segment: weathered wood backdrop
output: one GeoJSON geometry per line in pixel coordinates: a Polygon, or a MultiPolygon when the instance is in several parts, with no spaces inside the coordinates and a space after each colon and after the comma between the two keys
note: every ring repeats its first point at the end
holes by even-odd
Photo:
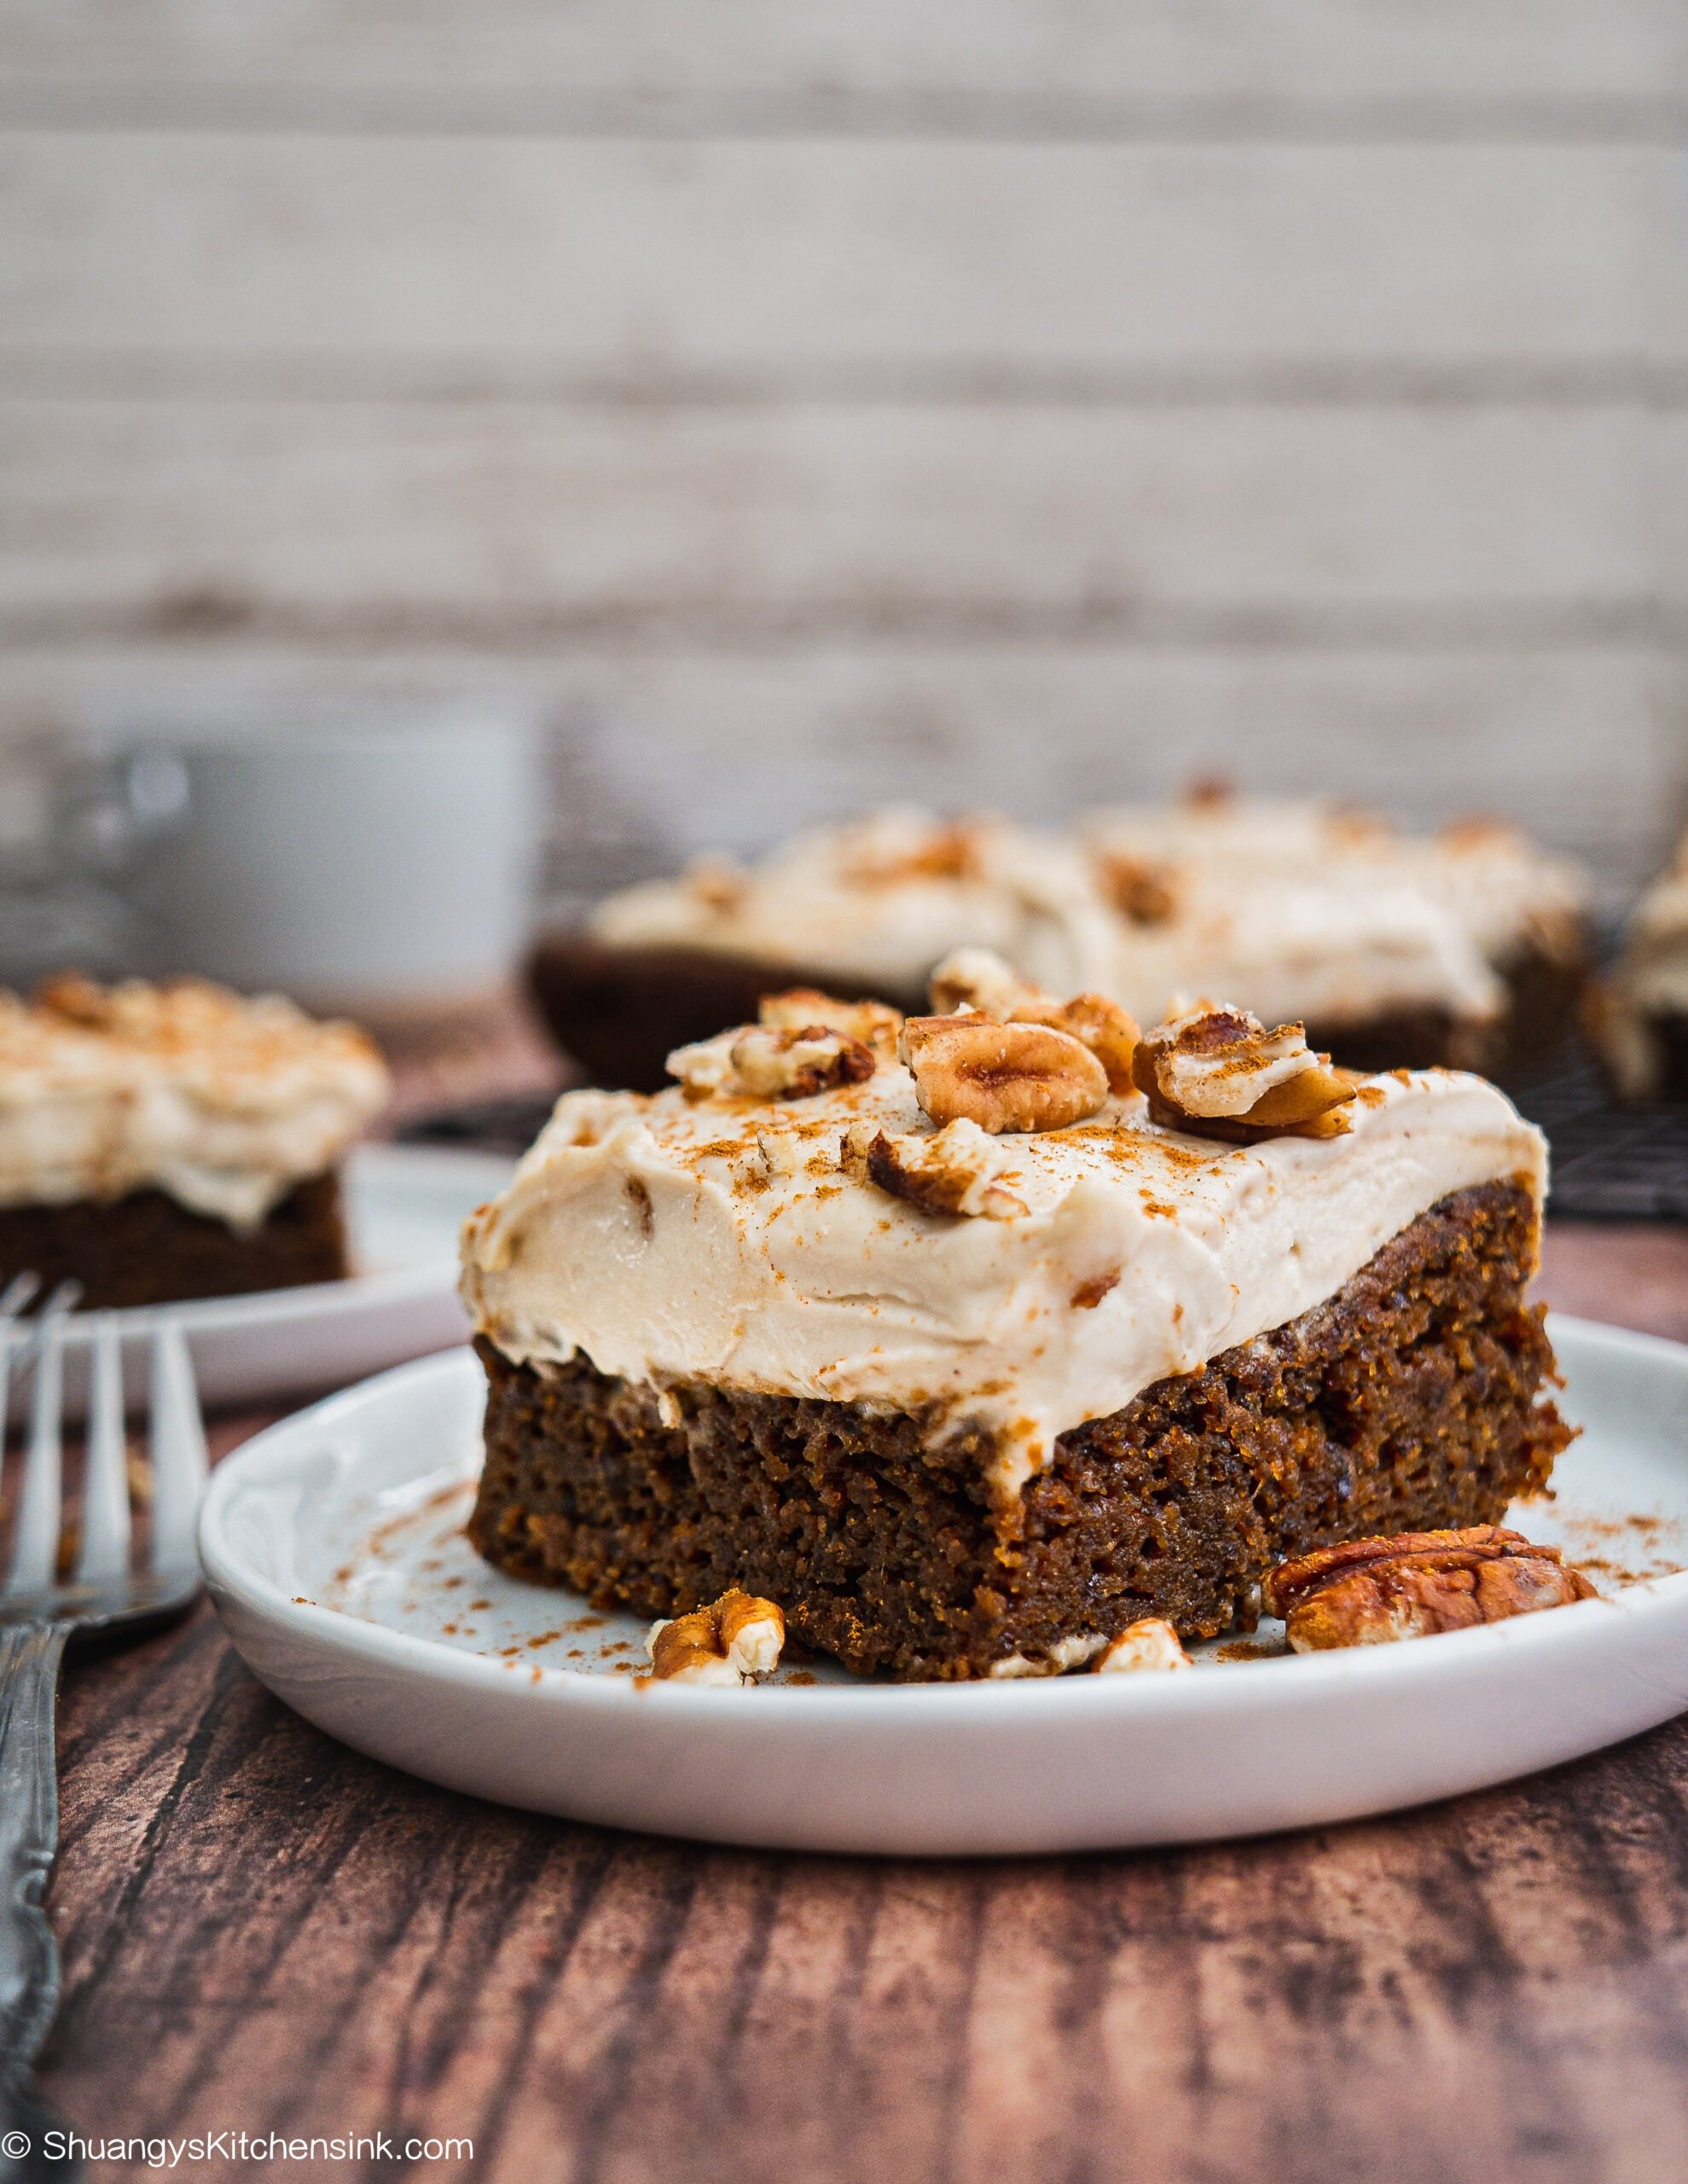
{"type": "Polygon", "coordinates": [[[516,690],[558,723],[554,878],[586,886],[705,839],[750,843],[800,816],[895,791],[1045,814],[1223,764],[1245,779],[1340,785],[1418,810],[1510,804],[1623,883],[1656,852],[1688,786],[1683,638],[1688,470],[1688,20],[1676,0],[3,0],[0,33],[0,725],[15,735],[140,692],[352,687],[516,690]]]}

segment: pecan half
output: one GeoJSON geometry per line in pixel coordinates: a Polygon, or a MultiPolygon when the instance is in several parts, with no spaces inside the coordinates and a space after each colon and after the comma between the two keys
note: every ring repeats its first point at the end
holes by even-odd
{"type": "Polygon", "coordinates": [[[1268,1031],[1250,1014],[1204,1004],[1157,1027],[1137,1044],[1133,1063],[1134,1081],[1147,1095],[1151,1118],[1169,1127],[1244,1144],[1287,1135],[1324,1139],[1349,1132],[1357,1083],[1308,1047],[1302,1025],[1292,1023],[1268,1031]]]}
{"type": "Polygon", "coordinates": [[[1111,1641],[1093,1663],[1093,1672],[1106,1673],[1187,1669],[1192,1665],[1173,1625],[1164,1618],[1152,1618],[1133,1623],[1111,1641]]]}
{"type": "Polygon", "coordinates": [[[815,1026],[835,1031],[886,1058],[894,1055],[903,1019],[901,1010],[873,1001],[846,1002],[813,988],[798,988],[763,996],[758,1005],[759,1021],[763,1026],[785,1031],[802,1031],[815,1026]]]}
{"type": "Polygon", "coordinates": [[[908,1019],[899,1048],[914,1076],[920,1107],[939,1125],[966,1118],[991,1134],[1060,1129],[1096,1112],[1108,1096],[1108,1078],[1102,1063],[1076,1037],[1039,1023],[1000,1023],[975,1013],[908,1019]]]}
{"type": "Polygon", "coordinates": [[[928,1136],[889,1133],[866,1118],[844,1133],[839,1163],[845,1173],[931,1213],[1010,1220],[1027,1213],[1024,1203],[998,1180],[1012,1165],[1012,1156],[974,1123],[961,1118],[928,1136]]]}
{"type": "Polygon", "coordinates": [[[1563,1563],[1559,1549],[1532,1542],[1515,1531],[1492,1525],[1462,1530],[1374,1537],[1319,1549],[1279,1566],[1267,1579],[1263,1594],[1268,1611],[1285,1619],[1290,1646],[1300,1653],[1395,1641],[1484,1624],[1594,1597],[1594,1588],[1580,1571],[1563,1563]]]}
{"type": "Polygon", "coordinates": [[[799,1099],[872,1077],[878,1064],[873,1051],[859,1042],[819,1023],[786,1030],[763,1025],[744,1027],[672,1052],[666,1066],[693,1100],[716,1094],[765,1099],[799,1099]]]}
{"type": "Polygon", "coordinates": [[[1004,959],[988,949],[974,946],[954,950],[934,971],[928,988],[936,1014],[975,1013],[1001,1023],[1038,1024],[1066,1032],[1090,1049],[1103,1064],[1111,1091],[1121,1095],[1132,1089],[1131,1064],[1140,1032],[1134,1019],[1118,1004],[1099,994],[1083,993],[1064,1002],[1021,979],[1004,959]]]}
{"type": "Polygon", "coordinates": [[[1135,1020],[1118,1004],[1099,994],[1082,993],[1063,1003],[1042,1000],[1024,1003],[1013,1011],[1008,1021],[1041,1024],[1076,1037],[1102,1064],[1111,1093],[1122,1095],[1134,1087],[1133,1064],[1140,1034],[1135,1020]]]}
{"type": "Polygon", "coordinates": [[[740,1686],[770,1671],[778,1663],[786,1636],[783,1612],[773,1600],[748,1594],[735,1586],[713,1602],[678,1618],[653,1623],[647,1641],[653,1679],[733,1687],[740,1686]]]}

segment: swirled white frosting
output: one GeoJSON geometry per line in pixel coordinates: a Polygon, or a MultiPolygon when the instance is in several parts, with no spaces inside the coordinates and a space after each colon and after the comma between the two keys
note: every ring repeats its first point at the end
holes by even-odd
{"type": "Polygon", "coordinates": [[[1158,1128],[1134,1093],[1074,1128],[994,1141],[1012,1157],[998,1180],[1025,1208],[1011,1219],[930,1214],[839,1170],[839,1144],[849,1124],[872,1116],[890,1133],[930,1133],[907,1069],[886,1062],[862,1084],[791,1102],[588,1092],[566,1095],[503,1196],[473,1216],[464,1234],[463,1292],[478,1328],[513,1360],[546,1362],[583,1354],[601,1372],[661,1386],[682,1381],[932,1413],[936,1431],[976,1423],[991,1434],[995,1489],[1012,1496],[1066,1429],[1117,1410],[1151,1384],[1286,1321],[1335,1293],[1388,1239],[1451,1191],[1500,1177],[1545,1189],[1546,1142],[1497,1089],[1474,1076],[1435,1071],[1377,1077],[1359,1089],[1351,1133],[1323,1142],[1290,1137],[1244,1147],[1158,1128]]]}
{"type": "Polygon", "coordinates": [[[330,1167],[388,1096],[388,1072],[369,1040],[349,1024],[313,1021],[278,996],[249,1000],[200,980],[153,985],[134,981],[104,990],[79,979],[49,986],[34,1004],[0,991],[0,1205],[57,1204],[88,1198],[107,1200],[148,1186],[237,1228],[253,1228],[295,1184],[330,1167]]]}

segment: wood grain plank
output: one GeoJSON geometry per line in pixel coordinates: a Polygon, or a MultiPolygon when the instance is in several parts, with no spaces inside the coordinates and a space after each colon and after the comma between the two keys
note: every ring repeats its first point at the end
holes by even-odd
{"type": "Polygon", "coordinates": [[[446,0],[419,0],[397,12],[374,0],[303,0],[282,10],[182,0],[61,0],[54,8],[8,7],[3,71],[15,83],[200,84],[215,91],[253,83],[423,90],[465,85],[518,93],[531,84],[624,97],[647,109],[681,100],[740,95],[1035,94],[1080,102],[1106,91],[1256,97],[1646,96],[1673,79],[1683,60],[1679,13],[1665,0],[1543,0],[1523,12],[1507,0],[1423,0],[1412,9],[1329,0],[1284,0],[1267,14],[1241,0],[1144,0],[1127,9],[1088,0],[954,0],[943,10],[913,9],[878,0],[839,11],[816,0],[747,0],[702,19],[682,0],[579,0],[563,9],[537,0],[487,0],[468,15],[446,0]]]}
{"type": "MultiPolygon", "coordinates": [[[[96,1987],[82,1977],[102,1891],[85,1833],[66,1855],[55,1897],[73,1980],[48,2071],[54,2093],[84,2124],[133,2130],[394,2129],[478,2134],[475,2175],[632,2183],[673,2166],[702,2180],[1035,2179],[1091,2173],[1230,2183],[1265,2173],[1443,2184],[1493,2177],[1664,2179],[1658,2153],[1684,2126],[1688,1978],[1680,1947],[1688,1739],[1679,1726],[1529,1784],[1389,1821],[1195,1851],[934,1868],[778,1858],[598,1835],[450,1798],[339,1751],[254,1694],[235,1753],[175,1809],[96,1987]],[[158,1943],[192,1936],[160,1986],[158,1943]]],[[[91,1749],[67,1772],[67,1811],[109,1792],[91,1749]]],[[[67,1693],[69,1731],[96,1681],[89,1670],[67,1693]]]]}
{"type": "Polygon", "coordinates": [[[1194,775],[1220,771],[1262,791],[1335,791],[1424,820],[1476,807],[1503,810],[1593,862],[1615,896],[1656,867],[1680,816],[1682,676],[1650,646],[1621,643],[1385,647],[1308,642],[1269,627],[1196,647],[1165,635],[1068,629],[1036,639],[983,627],[914,639],[881,630],[832,641],[799,632],[710,648],[655,636],[577,633],[493,648],[358,640],[292,646],[206,636],[150,645],[12,648],[0,655],[0,718],[15,739],[46,723],[102,727],[241,718],[299,696],[348,692],[494,694],[554,723],[550,885],[588,894],[706,846],[754,851],[797,824],[899,796],[947,808],[990,804],[1053,822],[1089,803],[1169,793],[1194,775]]]}
{"type": "Polygon", "coordinates": [[[639,619],[976,618],[1026,610],[1127,619],[1156,607],[1436,613],[1467,624],[1601,616],[1642,624],[1658,590],[1667,440],[1647,407],[1459,410],[1021,408],[1008,432],[995,406],[624,410],[548,406],[15,402],[0,404],[0,639],[153,628],[183,599],[218,596],[248,630],[323,622],[500,626],[524,618],[639,619]]]}
{"type": "Polygon", "coordinates": [[[779,370],[830,361],[1175,363],[1183,357],[1591,358],[1668,354],[1680,308],[1660,301],[1673,262],[1662,228],[1673,155],[1614,147],[1157,147],[819,141],[671,143],[46,132],[0,141],[0,215],[14,241],[0,263],[0,303],[10,356],[92,350],[139,356],[514,357],[629,379],[649,369],[779,370]]]}
{"type": "MultiPolygon", "coordinates": [[[[474,2156],[408,2164],[421,2177],[629,2184],[675,2175],[713,2184],[1047,2184],[1050,2178],[1228,2184],[1289,2175],[1311,2184],[1675,2184],[1688,2117],[1688,1732],[1682,1722],[1520,1785],[1388,1819],[1251,1842],[1118,1856],[932,1865],[753,1854],[571,1827],[432,1790],[329,1742],[252,1682],[206,1609],[138,1647],[74,1661],[60,1712],[65,1838],[51,1903],[66,1960],[66,2001],[45,2060],[48,2089],[93,2137],[232,2132],[471,2138],[474,2156]]],[[[1601,1284],[1614,1310],[1688,1299],[1688,1230],[1574,1227],[1549,1232],[1550,1279],[1601,1284]]],[[[373,2181],[396,2165],[372,2154],[305,2169],[373,2181]]],[[[182,2164],[188,2175],[274,2175],[258,2158],[182,2164]]],[[[260,1420],[218,1423],[218,1455],[260,1420]]],[[[133,2156],[101,2173],[150,2174],[133,2156]]]]}

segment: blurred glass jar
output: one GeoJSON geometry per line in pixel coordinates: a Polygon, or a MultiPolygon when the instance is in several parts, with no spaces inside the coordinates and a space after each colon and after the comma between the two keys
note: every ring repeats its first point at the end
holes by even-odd
{"type": "Polygon", "coordinates": [[[72,965],[106,977],[131,967],[135,951],[135,916],[113,882],[122,860],[87,854],[65,794],[66,762],[62,742],[49,735],[10,738],[0,748],[0,985],[26,990],[44,975],[72,965]]]}

